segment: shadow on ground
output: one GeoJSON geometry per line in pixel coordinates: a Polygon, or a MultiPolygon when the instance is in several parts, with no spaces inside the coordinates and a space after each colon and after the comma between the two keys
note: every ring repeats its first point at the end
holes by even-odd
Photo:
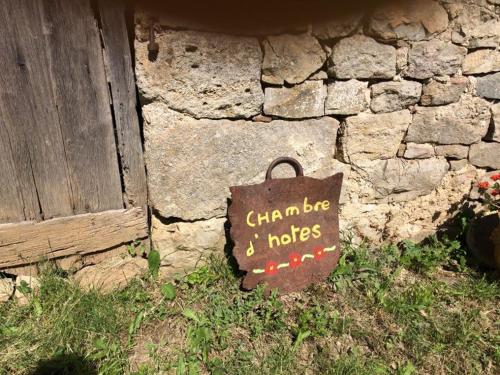
{"type": "Polygon", "coordinates": [[[76,374],[81,375],[97,375],[97,370],[95,364],[94,364],[80,356],[72,354],[62,354],[46,360],[41,360],[38,364],[36,368],[31,374],[34,375],[72,375],[76,374]]]}

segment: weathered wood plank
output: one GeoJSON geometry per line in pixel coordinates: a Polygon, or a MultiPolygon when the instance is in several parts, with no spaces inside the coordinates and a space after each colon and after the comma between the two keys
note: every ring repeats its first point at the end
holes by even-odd
{"type": "Polygon", "coordinates": [[[110,104],[109,90],[105,74],[100,36],[96,21],[88,0],[42,0],[47,33],[46,37],[58,114],[60,120],[73,196],[74,213],[95,212],[123,207],[122,191],[110,104]]]}
{"type": "Polygon", "coordinates": [[[146,214],[142,208],[133,208],[131,209],[111,210],[97,213],[85,214],[53,219],[41,222],[27,222],[4,224],[0,224],[0,269],[15,267],[32,263],[40,260],[56,258],[76,254],[87,254],[106,249],[135,240],[148,237],[147,219],[146,214]]]}
{"type": "MultiPolygon", "coordinates": [[[[18,181],[16,186],[23,205],[24,219],[28,220],[72,214],[72,209],[67,172],[65,161],[65,155],[52,87],[52,78],[48,69],[49,63],[46,53],[46,45],[44,35],[47,29],[41,18],[40,0],[7,0],[2,2],[0,13],[0,25],[2,25],[2,36],[0,40],[0,67],[0,111],[2,131],[2,138],[9,138],[11,158],[14,164],[18,181]]],[[[10,196],[1,194],[0,200],[3,204],[10,196]]]]}
{"type": "Polygon", "coordinates": [[[137,206],[145,206],[147,202],[147,196],[146,177],[143,156],[142,144],[137,109],[135,80],[132,65],[132,60],[125,18],[125,5],[123,1],[107,0],[99,0],[99,6],[107,76],[110,83],[117,138],[118,148],[120,154],[123,180],[125,189],[124,198],[126,207],[137,206]]]}
{"type": "Polygon", "coordinates": [[[0,112],[0,189],[0,222],[17,222],[25,219],[24,214],[22,200],[20,196],[17,176],[14,162],[12,157],[12,153],[9,136],[0,112]]]}

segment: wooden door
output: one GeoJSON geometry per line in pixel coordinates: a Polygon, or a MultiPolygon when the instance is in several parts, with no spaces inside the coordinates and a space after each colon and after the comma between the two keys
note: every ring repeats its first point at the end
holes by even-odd
{"type": "Polygon", "coordinates": [[[146,184],[139,124],[136,109],[136,96],[130,49],[125,20],[125,10],[121,2],[102,0],[97,3],[97,9],[93,9],[89,0],[0,0],[0,224],[0,237],[0,268],[24,264],[40,258],[61,256],[53,248],[40,245],[40,237],[34,253],[26,233],[37,234],[36,225],[46,228],[40,231],[41,241],[56,237],[57,233],[45,232],[47,228],[79,228],[77,236],[86,236],[83,222],[95,220],[96,213],[107,211],[115,217],[113,225],[129,218],[133,209],[135,230],[130,234],[124,221],[124,238],[116,244],[95,245],[86,251],[103,250],[103,246],[110,246],[147,236],[146,199],[146,184]],[[64,227],[50,224],[54,222],[66,223],[64,227]],[[30,222],[30,230],[26,232],[26,222],[30,222]],[[23,240],[16,245],[17,234],[23,240]]]}

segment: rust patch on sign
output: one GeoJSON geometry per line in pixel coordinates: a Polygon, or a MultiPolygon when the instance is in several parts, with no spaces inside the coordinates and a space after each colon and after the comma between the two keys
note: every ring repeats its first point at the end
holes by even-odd
{"type": "Polygon", "coordinates": [[[338,207],[343,174],[339,173],[324,179],[317,179],[303,176],[302,168],[296,160],[289,158],[279,158],[271,163],[263,183],[255,185],[231,187],[232,201],[228,211],[231,227],[231,236],[235,244],[233,252],[241,270],[247,272],[242,284],[245,289],[251,289],[262,283],[266,285],[266,291],[276,288],[282,293],[303,289],[312,283],[324,280],[336,266],[340,255],[338,207]],[[293,166],[297,174],[296,178],[271,179],[272,168],[281,163],[286,163],[293,166]]]}

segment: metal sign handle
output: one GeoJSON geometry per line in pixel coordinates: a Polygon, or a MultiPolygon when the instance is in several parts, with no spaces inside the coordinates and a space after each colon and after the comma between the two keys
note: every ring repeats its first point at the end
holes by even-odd
{"type": "Polygon", "coordinates": [[[303,169],[299,162],[295,159],[290,157],[280,157],[271,162],[266,173],[266,180],[271,180],[272,178],[272,171],[277,165],[282,164],[287,164],[291,165],[294,169],[296,173],[296,176],[303,176],[303,169]]]}

